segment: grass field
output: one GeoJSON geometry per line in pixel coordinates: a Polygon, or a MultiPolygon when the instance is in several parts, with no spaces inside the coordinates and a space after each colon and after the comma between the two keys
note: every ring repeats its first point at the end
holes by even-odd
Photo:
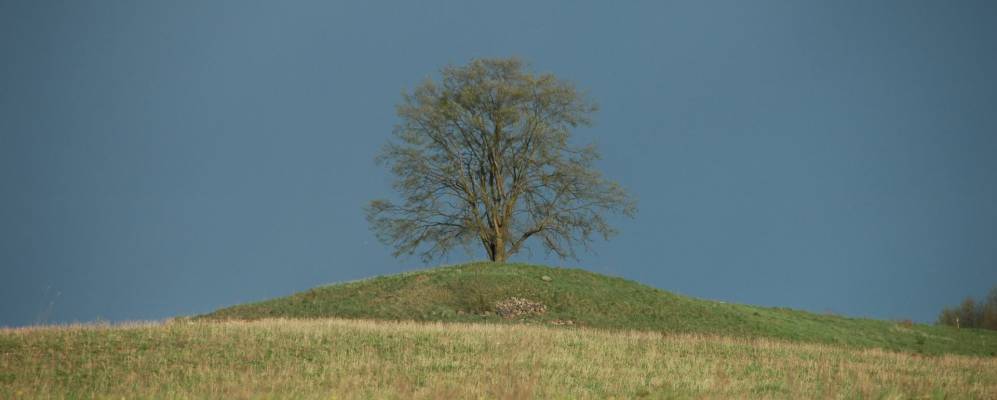
{"type": "Polygon", "coordinates": [[[225,308],[209,314],[158,324],[64,326],[0,329],[0,398],[123,398],[612,398],[997,398],[997,332],[815,314],[796,310],[723,303],[678,295],[630,281],[579,270],[517,264],[476,263],[418,271],[320,287],[291,296],[225,308]],[[498,302],[514,297],[545,305],[545,312],[509,318],[496,316],[498,302]]]}
{"type": "Polygon", "coordinates": [[[0,330],[0,398],[133,398],[137,397],[228,398],[268,397],[303,398],[878,398],[997,398],[997,358],[953,355],[930,356],[833,345],[699,335],[555,328],[538,325],[391,322],[327,319],[323,320],[192,321],[140,325],[39,327],[0,330]]]}
{"type": "Polygon", "coordinates": [[[818,314],[783,308],[773,308],[725,303],[682,296],[627,280],[593,273],[584,270],[517,264],[474,263],[412,272],[320,287],[290,296],[226,308],[198,318],[211,320],[277,318],[340,318],[458,322],[521,323],[520,319],[505,320],[496,315],[493,309],[496,302],[512,297],[526,298],[545,304],[548,312],[526,318],[526,322],[541,324],[569,321],[578,326],[618,330],[633,330],[768,339],[849,346],[857,348],[876,348],[932,355],[953,353],[957,354],[991,356],[997,355],[997,332],[818,314]]]}

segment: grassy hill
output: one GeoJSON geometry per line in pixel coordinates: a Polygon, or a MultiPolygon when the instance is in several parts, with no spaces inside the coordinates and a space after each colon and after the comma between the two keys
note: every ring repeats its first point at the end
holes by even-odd
{"type": "Polygon", "coordinates": [[[0,329],[0,399],[69,398],[275,398],[314,399],[567,398],[739,398],[993,399],[997,394],[997,358],[948,355],[938,357],[888,351],[769,340],[627,331],[623,332],[516,324],[419,323],[330,319],[308,320],[265,320],[247,322],[179,321],[162,324],[66,326],[0,329]]]}
{"type": "Polygon", "coordinates": [[[782,308],[770,308],[709,301],[674,294],[631,281],[581,270],[517,264],[473,263],[462,265],[436,268],[319,287],[286,297],[226,308],[195,318],[208,320],[282,318],[336,318],[462,322],[519,323],[625,330],[657,331],[821,343],[863,348],[876,348],[924,354],[950,353],[986,356],[997,355],[997,332],[824,315],[782,308]],[[543,314],[507,319],[495,314],[495,303],[514,297],[541,303],[548,309],[543,314]]]}

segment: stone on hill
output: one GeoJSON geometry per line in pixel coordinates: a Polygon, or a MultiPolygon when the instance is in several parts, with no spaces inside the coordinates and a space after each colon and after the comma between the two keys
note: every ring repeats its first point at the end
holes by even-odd
{"type": "Polygon", "coordinates": [[[496,313],[502,317],[508,319],[530,315],[538,315],[546,313],[547,307],[541,303],[521,298],[513,297],[499,302],[495,304],[496,313]]]}

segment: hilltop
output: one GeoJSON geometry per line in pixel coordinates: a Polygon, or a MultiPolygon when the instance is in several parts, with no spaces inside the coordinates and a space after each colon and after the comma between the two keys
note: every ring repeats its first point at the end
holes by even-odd
{"type": "Polygon", "coordinates": [[[602,275],[583,270],[519,264],[471,263],[462,265],[441,267],[318,287],[290,296],[225,308],[194,318],[205,320],[250,320],[270,318],[335,318],[459,322],[520,323],[621,330],[657,331],[672,334],[698,334],[730,337],[761,338],[883,349],[924,354],[950,353],[989,356],[997,355],[997,332],[817,314],[796,310],[725,303],[682,296],[625,279],[602,275]],[[515,298],[542,305],[544,311],[505,318],[496,313],[496,304],[515,298]]]}

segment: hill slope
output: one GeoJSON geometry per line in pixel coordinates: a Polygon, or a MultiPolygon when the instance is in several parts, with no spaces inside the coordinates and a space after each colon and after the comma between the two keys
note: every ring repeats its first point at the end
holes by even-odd
{"type": "Polygon", "coordinates": [[[0,330],[0,399],[67,398],[251,398],[336,399],[562,398],[573,399],[638,398],[661,399],[726,398],[963,399],[997,399],[997,358],[964,356],[929,357],[885,351],[757,339],[575,329],[516,324],[419,323],[331,319],[309,320],[278,319],[247,322],[176,321],[164,324],[31,327],[0,330]]]}
{"type": "Polygon", "coordinates": [[[319,287],[286,297],[225,308],[196,318],[204,319],[318,318],[331,317],[394,320],[560,324],[609,329],[627,329],[743,337],[756,337],[887,349],[928,354],[952,353],[991,356],[997,354],[997,332],[916,324],[907,325],[886,321],[823,315],[782,308],[770,308],[709,301],[674,294],[628,280],[601,275],[578,269],[564,269],[518,264],[473,263],[462,265],[436,268],[319,287]],[[546,313],[505,320],[494,313],[495,303],[512,297],[523,298],[544,304],[547,308],[546,313]]]}

